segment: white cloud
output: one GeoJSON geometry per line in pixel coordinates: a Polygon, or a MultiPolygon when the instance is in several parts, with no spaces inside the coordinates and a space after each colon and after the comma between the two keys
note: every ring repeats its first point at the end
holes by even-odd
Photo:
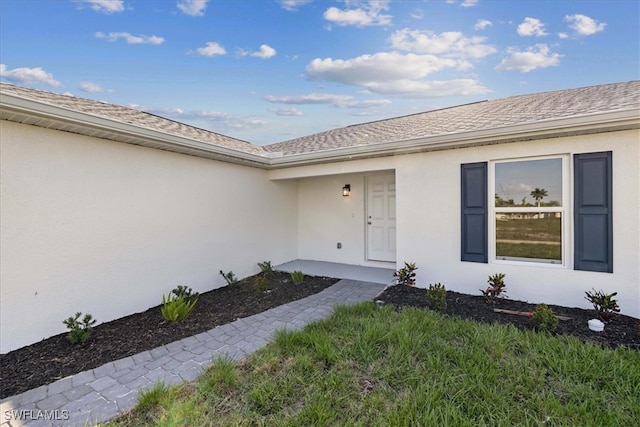
{"type": "Polygon", "coordinates": [[[185,14],[191,16],[200,16],[204,15],[204,11],[206,8],[209,0],[180,0],[177,4],[178,9],[179,9],[185,14]]]}
{"type": "Polygon", "coordinates": [[[95,83],[89,82],[82,82],[78,87],[81,91],[90,93],[111,92],[113,91],[104,88],[100,85],[95,83]]]}
{"type": "Polygon", "coordinates": [[[45,71],[40,67],[32,68],[21,67],[10,70],[7,69],[5,64],[0,64],[0,77],[3,77],[10,81],[29,84],[43,84],[55,87],[61,86],[60,82],[54,79],[52,74],[45,71]]]}
{"type": "Polygon", "coordinates": [[[494,25],[493,24],[491,21],[484,19],[479,19],[474,26],[474,29],[477,30],[483,30],[490,26],[494,25]]]}
{"type": "Polygon", "coordinates": [[[361,101],[354,100],[344,103],[341,107],[353,109],[367,109],[375,107],[379,107],[393,103],[389,100],[383,99],[381,100],[359,100],[361,101]]]}
{"type": "Polygon", "coordinates": [[[336,7],[331,7],[326,10],[323,15],[326,20],[334,24],[341,26],[354,26],[358,27],[375,26],[386,26],[391,24],[392,15],[383,14],[383,12],[389,9],[388,0],[370,0],[365,2],[357,1],[347,1],[347,8],[351,5],[357,7],[349,9],[339,9],[336,7]]]}
{"type": "Polygon", "coordinates": [[[438,81],[401,80],[390,82],[383,82],[370,85],[369,89],[374,92],[390,96],[413,98],[419,98],[470,95],[489,93],[490,90],[477,81],[472,79],[453,79],[455,80],[438,81]]]}
{"type": "Polygon", "coordinates": [[[254,52],[250,52],[243,50],[239,50],[239,56],[248,56],[257,57],[263,59],[268,59],[274,57],[277,53],[275,49],[265,44],[262,44],[259,51],[254,52]]]}
{"type": "Polygon", "coordinates": [[[391,103],[391,100],[366,100],[362,101],[354,99],[354,97],[349,95],[325,94],[311,93],[311,94],[291,96],[275,96],[271,95],[263,97],[266,101],[274,103],[301,105],[310,105],[325,104],[340,108],[367,108],[383,106],[391,103]]]}
{"type": "Polygon", "coordinates": [[[129,107],[185,123],[191,123],[195,126],[205,127],[215,132],[223,133],[231,131],[260,128],[268,123],[264,120],[248,116],[242,116],[230,113],[205,110],[185,111],[178,108],[171,108],[153,107],[138,105],[129,105],[129,107]]]}
{"type": "Polygon", "coordinates": [[[109,14],[124,11],[124,0],[74,0],[80,3],[88,3],[92,10],[103,13],[109,14]]]}
{"type": "MultiPolygon", "coordinates": [[[[479,1],[480,0],[463,0],[460,5],[462,6],[460,7],[472,7],[477,5],[479,1]]],[[[456,0],[446,0],[446,3],[451,4],[455,4],[459,2],[456,0]]]]}
{"type": "Polygon", "coordinates": [[[517,33],[521,36],[544,36],[548,34],[545,30],[545,25],[539,20],[535,18],[526,17],[523,23],[520,24],[517,28],[517,33]]]}
{"type": "Polygon", "coordinates": [[[467,61],[448,58],[442,58],[432,55],[403,54],[395,52],[366,55],[347,60],[315,59],[307,65],[306,70],[308,77],[315,80],[325,80],[350,85],[361,86],[371,92],[394,96],[416,97],[444,96],[441,94],[452,94],[463,95],[473,93],[485,93],[489,90],[474,80],[466,79],[433,82],[424,80],[429,74],[449,68],[465,69],[471,67],[467,61]]]}
{"type": "Polygon", "coordinates": [[[282,108],[272,108],[268,110],[278,115],[281,116],[303,116],[304,114],[303,112],[295,107],[286,107],[282,108]]]}
{"type": "Polygon", "coordinates": [[[577,35],[582,36],[586,36],[595,34],[604,30],[607,24],[605,23],[599,23],[595,20],[587,16],[580,14],[573,15],[569,15],[565,16],[564,20],[569,23],[569,27],[575,31],[577,35]]]}
{"type": "Polygon", "coordinates": [[[363,55],[352,59],[344,60],[327,58],[323,59],[317,58],[311,61],[306,68],[307,73],[310,78],[316,80],[328,80],[353,85],[362,85],[366,87],[370,82],[387,81],[422,78],[433,72],[439,71],[446,68],[453,68],[459,65],[459,62],[453,59],[441,58],[431,55],[402,54],[395,52],[389,53],[377,53],[373,55],[363,55]]]}
{"type": "Polygon", "coordinates": [[[395,32],[391,35],[390,40],[393,48],[401,50],[423,54],[440,54],[448,57],[467,58],[481,58],[496,52],[497,50],[492,46],[484,43],[487,39],[484,37],[465,37],[461,32],[444,32],[440,34],[436,34],[430,31],[424,31],[404,29],[395,32]]]}
{"type": "Polygon", "coordinates": [[[230,113],[224,112],[208,111],[204,110],[202,111],[198,111],[191,113],[187,113],[187,115],[196,118],[200,118],[212,124],[224,127],[224,129],[240,129],[258,127],[262,126],[267,123],[263,120],[244,116],[240,116],[230,113]]]}
{"type": "Polygon", "coordinates": [[[95,33],[95,37],[106,40],[111,42],[115,42],[119,39],[123,39],[129,44],[149,44],[158,45],[164,43],[164,38],[153,35],[151,36],[142,35],[134,36],[127,32],[112,32],[107,34],[100,32],[95,33]]]}
{"type": "Polygon", "coordinates": [[[416,9],[410,14],[411,18],[418,20],[422,20],[424,18],[424,14],[423,10],[419,9],[416,9]]]}
{"type": "Polygon", "coordinates": [[[560,39],[565,39],[569,38],[569,35],[567,33],[561,32],[557,34],[560,39]]]}
{"type": "Polygon", "coordinates": [[[353,98],[352,96],[345,95],[312,93],[312,94],[289,96],[279,96],[269,95],[264,97],[265,101],[275,103],[303,105],[316,104],[326,104],[339,105],[353,98]]]}
{"type": "Polygon", "coordinates": [[[197,49],[196,50],[197,53],[203,56],[207,56],[211,57],[217,55],[226,55],[226,50],[222,46],[215,42],[207,42],[205,46],[197,49]]]}
{"type": "Polygon", "coordinates": [[[278,2],[281,6],[284,9],[290,11],[295,11],[301,6],[305,4],[309,3],[314,0],[278,0],[278,2]]]}
{"type": "Polygon", "coordinates": [[[517,71],[525,73],[540,68],[545,68],[559,65],[562,55],[556,53],[552,53],[546,44],[539,44],[530,47],[525,51],[519,51],[514,48],[508,49],[509,57],[504,60],[494,68],[498,71],[517,71]]]}

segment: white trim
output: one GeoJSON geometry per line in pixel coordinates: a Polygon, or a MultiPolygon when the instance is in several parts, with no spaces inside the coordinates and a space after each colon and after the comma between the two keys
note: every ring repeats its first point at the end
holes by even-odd
{"type": "Polygon", "coordinates": [[[170,134],[125,123],[120,121],[20,97],[12,94],[3,93],[0,102],[3,119],[18,122],[26,121],[33,125],[104,138],[131,144],[139,145],[269,170],[299,166],[448,149],[584,134],[633,129],[640,129],[640,118],[637,108],[631,108],[559,118],[541,120],[535,122],[416,138],[390,141],[372,145],[364,144],[360,146],[286,155],[264,152],[260,154],[253,154],[170,134]],[[45,127],[43,121],[49,121],[45,127]]]}
{"type": "Polygon", "coordinates": [[[571,236],[573,231],[572,206],[573,201],[570,154],[566,153],[548,155],[502,159],[496,159],[489,161],[487,198],[489,207],[488,212],[488,263],[514,265],[537,266],[548,268],[572,268],[573,240],[571,236]],[[512,207],[508,208],[495,206],[495,168],[498,163],[512,163],[536,160],[555,159],[561,159],[562,189],[561,195],[562,199],[561,206],[553,207],[512,207]],[[496,253],[496,215],[500,213],[528,213],[533,210],[540,212],[555,212],[561,214],[561,263],[552,260],[524,259],[517,259],[513,257],[506,259],[498,259],[496,253]]]}
{"type": "MultiPolygon", "coordinates": [[[[247,153],[196,140],[167,133],[159,130],[149,129],[115,120],[77,111],[70,109],[38,102],[3,93],[1,103],[3,112],[19,116],[23,120],[28,118],[37,121],[34,125],[60,130],[84,134],[131,144],[172,151],[195,156],[251,166],[266,168],[270,162],[264,156],[247,153]],[[42,126],[41,120],[49,121],[48,126],[42,126]]],[[[2,117],[8,120],[22,122],[4,113],[2,117]]]]}
{"type": "Polygon", "coordinates": [[[299,166],[320,163],[361,159],[373,157],[387,156],[494,144],[584,134],[633,129],[640,129],[640,118],[637,108],[601,113],[593,113],[565,118],[541,120],[537,122],[505,126],[479,130],[458,132],[404,140],[397,140],[378,144],[327,150],[316,152],[286,155],[278,159],[272,159],[271,164],[272,168],[299,166]]]}

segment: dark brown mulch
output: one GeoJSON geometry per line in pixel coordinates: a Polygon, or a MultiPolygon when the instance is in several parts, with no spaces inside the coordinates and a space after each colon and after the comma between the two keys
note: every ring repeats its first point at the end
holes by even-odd
{"type": "MultiPolygon", "coordinates": [[[[593,332],[589,330],[587,322],[595,317],[595,311],[576,308],[569,308],[561,306],[549,305],[555,315],[572,318],[568,320],[559,320],[555,335],[570,335],[586,342],[591,342],[608,348],[625,347],[640,350],[640,320],[632,317],[616,314],[611,322],[606,324],[603,332],[593,332]]],[[[496,322],[510,324],[520,329],[529,330],[534,329],[534,323],[531,317],[493,312],[494,308],[511,310],[521,312],[534,312],[535,304],[519,301],[504,299],[494,306],[488,304],[482,295],[477,296],[447,291],[447,314],[484,323],[492,323],[496,322]]],[[[404,285],[389,287],[382,295],[376,298],[399,308],[407,306],[425,308],[429,307],[425,289],[411,287],[404,285]]]]}
{"type": "MultiPolygon", "coordinates": [[[[70,375],[125,357],[203,332],[220,325],[314,294],[336,283],[339,279],[305,276],[304,284],[299,286],[292,283],[288,274],[278,272],[268,283],[269,292],[261,293],[256,290],[253,276],[232,287],[228,286],[201,294],[194,310],[185,321],[177,323],[168,322],[163,319],[158,306],[142,312],[96,326],[89,342],[80,346],[71,345],[66,338],[66,334],[61,334],[31,345],[0,356],[0,398],[11,396],[70,375]]],[[[587,327],[587,321],[594,317],[594,311],[550,305],[555,314],[570,317],[572,320],[560,321],[556,334],[573,335],[582,340],[613,348],[624,346],[630,348],[640,350],[640,319],[618,314],[602,333],[591,332],[587,327]]],[[[447,314],[487,323],[499,322],[510,324],[521,329],[533,329],[533,322],[529,317],[495,313],[482,297],[447,291],[447,314]]],[[[377,298],[396,307],[411,306],[421,308],[429,308],[424,289],[405,286],[392,286],[377,298]]],[[[535,305],[524,302],[505,299],[495,307],[519,311],[533,311],[535,305]]]]}
{"type": "Polygon", "coordinates": [[[258,292],[255,286],[255,277],[248,278],[233,286],[227,286],[200,294],[196,305],[188,318],[181,322],[169,322],[162,317],[159,306],[94,327],[90,340],[82,345],[73,345],[66,339],[66,333],[54,336],[34,344],[0,355],[0,398],[8,397],[101,365],[207,331],[217,326],[250,316],[278,306],[319,292],[335,283],[338,279],[323,277],[305,276],[303,284],[295,286],[288,273],[276,272],[267,282],[267,292],[258,292]]]}

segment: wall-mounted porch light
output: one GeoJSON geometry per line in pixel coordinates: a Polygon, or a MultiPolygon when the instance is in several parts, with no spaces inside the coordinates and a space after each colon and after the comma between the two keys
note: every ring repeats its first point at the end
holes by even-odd
{"type": "Polygon", "coordinates": [[[345,197],[349,197],[351,189],[350,188],[350,184],[347,184],[343,186],[342,191],[342,196],[345,197]]]}

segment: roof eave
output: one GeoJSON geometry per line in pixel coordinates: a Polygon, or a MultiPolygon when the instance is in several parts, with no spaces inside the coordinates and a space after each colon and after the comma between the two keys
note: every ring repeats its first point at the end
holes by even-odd
{"type": "Polygon", "coordinates": [[[414,153],[548,138],[640,128],[640,108],[634,108],[588,114],[478,130],[465,131],[375,144],[289,155],[278,157],[266,152],[262,155],[252,154],[150,129],[95,115],[3,93],[1,97],[1,118],[48,128],[117,141],[263,169],[276,169],[414,153]]]}
{"type": "Polygon", "coordinates": [[[19,97],[9,94],[3,93],[1,101],[2,118],[18,122],[28,121],[37,126],[91,136],[137,145],[232,163],[265,169],[269,168],[269,157],[244,152],[215,145],[151,129],[144,128],[119,121],[19,97]]]}
{"type": "Polygon", "coordinates": [[[633,108],[600,113],[595,113],[556,119],[551,119],[523,124],[460,132],[410,139],[392,141],[376,144],[289,155],[271,160],[271,169],[301,166],[332,162],[345,161],[450,149],[559,137],[635,129],[640,129],[640,109],[633,108]]]}

